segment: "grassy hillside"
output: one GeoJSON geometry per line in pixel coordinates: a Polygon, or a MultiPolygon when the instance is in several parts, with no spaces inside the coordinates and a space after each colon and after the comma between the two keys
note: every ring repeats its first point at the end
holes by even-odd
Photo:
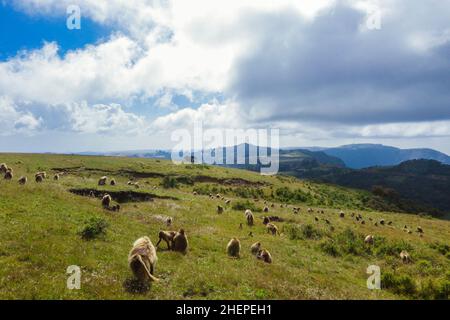
{"type": "Polygon", "coordinates": [[[360,299],[447,298],[450,290],[449,257],[450,222],[397,213],[366,211],[365,203],[374,199],[370,193],[326,185],[303,182],[291,177],[264,177],[249,171],[199,165],[175,165],[166,160],[44,155],[0,154],[0,162],[15,168],[13,181],[0,180],[0,299],[360,299]],[[134,240],[147,234],[156,245],[158,231],[165,228],[166,216],[174,217],[173,229],[184,228],[189,238],[189,252],[185,255],[165,250],[165,244],[160,246],[155,274],[162,280],[148,288],[139,288],[134,285],[127,263],[127,256],[134,240]],[[276,223],[282,236],[268,235],[262,223],[264,200],[274,204],[269,213],[284,220],[276,223]],[[106,224],[106,234],[91,240],[83,240],[80,233],[93,218],[106,224]],[[382,274],[383,290],[368,290],[366,268],[373,264],[380,265],[382,274]],[[102,209],[100,199],[84,196],[91,190],[97,195],[109,192],[122,206],[120,213],[102,209]],[[66,289],[66,267],[77,264],[82,270],[81,290],[66,289]],[[269,265],[256,260],[250,253],[249,246],[258,240],[271,252],[274,262],[269,265]],[[242,259],[227,259],[225,248],[231,237],[239,237],[242,245],[242,259]],[[43,170],[52,173],[63,172],[60,181],[46,180],[41,184],[34,183],[34,172],[43,170]],[[245,226],[244,208],[252,208],[256,217],[256,226],[245,226]],[[96,180],[103,175],[116,179],[119,185],[99,187],[96,180]],[[405,248],[411,255],[413,263],[403,264],[397,256],[405,248]],[[363,239],[369,233],[375,235],[375,246],[364,246],[363,239]],[[209,192],[221,194],[232,203],[226,207],[223,200],[209,197],[209,192]],[[18,184],[16,179],[25,174],[31,180],[24,187],[18,184]],[[351,213],[361,213],[365,225],[351,217],[351,213]],[[373,225],[381,219],[392,222],[391,226],[373,225]],[[219,216],[216,212],[217,205],[225,205],[225,213],[219,216]],[[139,182],[139,189],[126,184],[131,179],[139,182]],[[415,230],[418,225],[425,230],[422,238],[415,230]],[[299,214],[293,214],[293,206],[302,208],[299,214]],[[338,214],[340,208],[347,213],[343,219],[338,214]],[[402,230],[406,224],[412,230],[410,234],[402,230]],[[307,213],[307,207],[312,207],[315,213],[307,213]],[[280,204],[289,204],[281,209],[280,204]]]}

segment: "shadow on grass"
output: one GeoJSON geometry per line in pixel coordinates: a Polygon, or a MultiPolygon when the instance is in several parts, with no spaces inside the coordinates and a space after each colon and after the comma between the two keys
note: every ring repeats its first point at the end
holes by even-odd
{"type": "Polygon", "coordinates": [[[149,282],[143,282],[137,279],[133,278],[129,278],[124,281],[123,286],[125,290],[129,293],[134,294],[144,294],[148,292],[151,288],[151,283],[149,282]]]}

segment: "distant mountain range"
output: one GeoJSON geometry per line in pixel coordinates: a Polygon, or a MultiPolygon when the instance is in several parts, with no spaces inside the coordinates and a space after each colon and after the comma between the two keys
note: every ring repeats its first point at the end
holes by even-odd
{"type": "Polygon", "coordinates": [[[345,165],[350,168],[358,169],[376,166],[389,166],[396,165],[409,160],[422,159],[435,160],[445,164],[450,164],[450,157],[447,155],[436,150],[424,148],[410,149],[403,149],[377,144],[353,144],[332,148],[306,148],[312,151],[322,151],[328,155],[336,157],[344,161],[345,165]]]}

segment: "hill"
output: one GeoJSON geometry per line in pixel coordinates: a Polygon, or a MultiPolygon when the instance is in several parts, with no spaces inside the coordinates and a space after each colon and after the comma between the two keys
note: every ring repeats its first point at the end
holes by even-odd
{"type": "Polygon", "coordinates": [[[384,201],[380,197],[369,192],[298,180],[292,177],[278,176],[262,176],[254,172],[204,165],[175,165],[169,161],[154,159],[26,154],[0,154],[0,160],[14,169],[14,180],[0,180],[0,299],[412,299],[448,299],[450,285],[448,236],[450,229],[449,221],[398,213],[373,211],[366,205],[371,201],[384,201]],[[185,228],[189,241],[189,252],[185,255],[166,250],[165,244],[159,247],[155,275],[162,280],[149,286],[135,283],[126,261],[134,240],[147,234],[156,245],[159,229],[174,229],[185,228]],[[367,290],[367,266],[376,264],[381,268],[382,290],[367,290]],[[257,240],[272,253],[273,263],[267,265],[250,255],[249,246],[257,240]],[[81,290],[68,290],[66,270],[71,264],[81,267],[81,290]],[[281,235],[269,235],[262,224],[263,210],[265,200],[281,235]],[[242,246],[241,259],[227,259],[225,247],[231,237],[239,237],[242,246]],[[112,196],[114,204],[121,203],[120,213],[102,209],[100,197],[106,192],[112,196]],[[97,180],[104,175],[116,179],[117,185],[97,186],[97,180]],[[255,215],[255,226],[245,225],[244,211],[248,207],[255,215]],[[46,170],[50,178],[41,183],[34,182],[34,172],[46,170]],[[411,255],[412,263],[401,263],[399,252],[406,249],[411,255]],[[364,237],[369,234],[375,235],[375,245],[364,245],[364,237]],[[18,185],[17,178],[27,175],[30,181],[25,185],[18,185]],[[173,226],[166,227],[167,216],[173,217],[173,226]],[[217,205],[225,206],[224,214],[217,214],[217,205]],[[57,182],[52,179],[54,172],[62,176],[57,182]],[[128,181],[138,182],[139,188],[127,184],[128,181]],[[415,230],[419,225],[425,231],[422,235],[415,230]],[[358,221],[352,213],[361,214],[363,218],[358,221]],[[339,217],[339,210],[345,210],[345,217],[339,217]]]}
{"type": "Polygon", "coordinates": [[[347,167],[357,169],[376,166],[390,166],[399,164],[405,161],[419,159],[435,160],[450,165],[450,156],[432,149],[421,148],[413,149],[403,149],[377,144],[354,144],[333,148],[324,148],[322,151],[328,155],[342,159],[347,167]]]}
{"type": "Polygon", "coordinates": [[[441,163],[433,160],[411,160],[401,163],[400,165],[387,167],[375,167],[357,170],[351,170],[349,169],[336,171],[316,178],[318,180],[343,186],[368,190],[383,197],[387,201],[394,204],[403,211],[416,212],[428,212],[437,215],[448,215],[450,212],[450,199],[449,195],[450,185],[450,166],[441,163]]]}

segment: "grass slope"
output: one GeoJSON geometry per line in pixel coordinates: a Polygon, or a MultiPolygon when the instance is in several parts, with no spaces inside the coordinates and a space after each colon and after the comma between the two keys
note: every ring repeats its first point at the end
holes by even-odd
{"type": "Polygon", "coordinates": [[[0,154],[0,161],[14,168],[14,179],[10,181],[0,180],[0,299],[369,299],[448,298],[449,282],[449,256],[450,223],[446,221],[396,213],[364,211],[364,201],[370,194],[354,190],[304,182],[290,177],[264,177],[252,172],[210,166],[176,165],[164,160],[75,156],[16,154],[0,154]],[[164,222],[166,215],[174,218],[172,229],[185,228],[191,245],[187,256],[165,250],[165,244],[159,246],[156,274],[161,280],[144,292],[132,293],[127,286],[131,277],[126,258],[134,240],[147,234],[156,245],[158,230],[167,228],[164,222]],[[99,199],[72,194],[68,189],[94,189],[103,192],[132,191],[146,193],[154,197],[153,201],[123,202],[120,213],[102,210],[99,199]],[[268,214],[280,216],[286,222],[276,222],[283,235],[275,237],[266,233],[261,217],[263,213],[255,212],[256,226],[246,227],[243,210],[233,210],[233,205],[244,202],[258,210],[262,209],[264,199],[276,205],[268,214]],[[89,241],[81,239],[80,233],[87,221],[94,217],[107,221],[106,235],[89,241]],[[366,268],[373,263],[381,267],[384,290],[368,290],[366,268]],[[268,265],[256,260],[249,252],[250,245],[259,240],[272,254],[275,263],[268,265]],[[76,264],[82,268],[81,290],[67,290],[66,267],[76,264]],[[237,236],[242,242],[242,259],[227,259],[225,247],[230,238],[237,236]],[[193,196],[194,188],[201,193],[220,192],[233,201],[221,216],[216,213],[217,204],[224,205],[224,201],[201,194],[193,196]],[[34,183],[34,173],[41,170],[51,173],[66,171],[59,182],[47,179],[43,184],[34,183]],[[97,180],[102,174],[116,179],[118,186],[97,187],[97,180]],[[397,255],[405,247],[411,254],[414,263],[402,264],[397,255]],[[367,233],[377,236],[375,248],[368,249],[361,243],[367,233]],[[425,231],[424,237],[402,231],[404,224],[413,230],[420,225],[425,231]],[[366,221],[364,226],[350,217],[350,212],[361,213],[366,221]],[[393,221],[393,226],[374,226],[373,222],[382,219],[393,221]],[[164,189],[161,183],[173,178],[177,187],[164,189]],[[29,176],[28,185],[20,186],[16,180],[23,175],[29,176]],[[138,190],[126,184],[132,177],[141,184],[138,190]],[[308,206],[324,209],[325,213],[307,213],[308,206]],[[338,218],[338,208],[346,209],[346,218],[338,218]],[[293,214],[292,206],[301,207],[300,214],[293,214]],[[287,208],[280,208],[281,200],[291,203],[287,208]],[[243,231],[238,228],[240,223],[244,223],[243,231]],[[325,218],[331,222],[331,226],[325,223],[325,218]],[[252,230],[254,237],[247,236],[252,230]]]}

